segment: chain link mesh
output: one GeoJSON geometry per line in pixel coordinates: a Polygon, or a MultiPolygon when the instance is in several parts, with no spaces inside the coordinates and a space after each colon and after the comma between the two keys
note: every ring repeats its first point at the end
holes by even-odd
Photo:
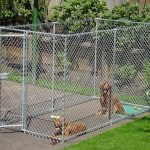
{"type": "Polygon", "coordinates": [[[149,109],[150,77],[149,71],[150,65],[150,35],[149,37],[150,28],[149,24],[97,19],[93,20],[89,20],[44,24],[39,25],[39,32],[32,32],[33,26],[17,26],[15,30],[11,29],[7,30],[2,29],[1,42],[1,73],[8,73],[8,80],[1,80],[1,122],[4,123],[8,120],[12,121],[22,117],[23,126],[23,130],[32,134],[60,141],[68,140],[101,127],[114,123],[129,116],[145,112],[149,109]],[[21,34],[21,29],[25,29],[23,32],[24,38],[17,36],[3,36],[7,34],[14,35],[21,34]],[[59,121],[53,117],[60,117],[59,121]],[[20,101],[22,96],[24,101],[20,101]],[[23,96],[21,92],[24,91],[23,96]],[[57,126],[58,122],[60,126],[57,126]]]}
{"type": "Polygon", "coordinates": [[[23,32],[19,32],[11,30],[1,29],[0,36],[0,51],[1,49],[0,56],[0,105],[0,123],[2,126],[9,125],[18,125],[22,123],[22,119],[21,114],[22,108],[21,110],[22,102],[21,100],[22,96],[22,86],[21,79],[23,72],[23,32]]]}

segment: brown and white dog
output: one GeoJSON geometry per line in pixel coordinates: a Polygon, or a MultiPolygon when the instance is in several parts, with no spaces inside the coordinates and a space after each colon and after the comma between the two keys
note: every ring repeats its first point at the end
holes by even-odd
{"type": "Polygon", "coordinates": [[[100,105],[100,110],[97,114],[97,115],[104,114],[108,114],[110,113],[111,103],[111,99],[112,101],[112,113],[126,114],[126,113],[118,97],[117,97],[113,95],[112,94],[112,87],[110,83],[106,82],[105,82],[101,85],[100,90],[101,90],[100,103],[101,107],[100,105]]]}
{"type": "MultiPolygon", "coordinates": [[[[74,134],[82,132],[86,130],[87,128],[85,124],[83,123],[72,123],[65,121],[64,122],[64,135],[69,136],[70,135],[74,135],[74,134]]],[[[62,119],[60,118],[56,119],[55,118],[54,125],[56,130],[54,134],[55,136],[62,135],[62,119]]]]}

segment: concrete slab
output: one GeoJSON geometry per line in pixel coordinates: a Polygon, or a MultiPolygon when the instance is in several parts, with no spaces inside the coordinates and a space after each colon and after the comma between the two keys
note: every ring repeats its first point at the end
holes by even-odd
{"type": "MultiPolygon", "coordinates": [[[[74,144],[86,139],[94,136],[98,134],[100,134],[106,131],[121,125],[128,123],[129,121],[133,121],[133,119],[131,120],[128,119],[115,125],[106,127],[105,129],[101,130],[96,130],[96,131],[84,136],[82,136],[77,139],[72,140],[62,144],[63,143],[53,143],[48,140],[47,140],[40,138],[39,138],[25,134],[12,130],[1,128],[0,129],[0,149],[5,150],[60,150],[64,148],[62,147],[68,146],[72,144],[74,144]]],[[[150,115],[150,113],[146,113],[139,116],[138,117],[141,117],[146,115],[150,115]]],[[[137,117],[135,118],[137,119],[137,117]]]]}

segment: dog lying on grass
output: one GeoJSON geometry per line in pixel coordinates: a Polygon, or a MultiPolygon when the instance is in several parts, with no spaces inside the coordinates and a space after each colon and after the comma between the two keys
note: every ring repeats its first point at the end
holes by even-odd
{"type": "Polygon", "coordinates": [[[102,84],[100,88],[101,89],[100,104],[100,110],[97,114],[97,115],[104,114],[108,114],[110,113],[111,103],[111,98],[112,100],[112,113],[127,114],[124,109],[118,97],[117,97],[113,95],[112,94],[112,87],[110,83],[106,82],[102,84]]]}
{"type": "MultiPolygon", "coordinates": [[[[87,128],[85,124],[83,123],[71,123],[67,121],[64,121],[64,135],[67,136],[72,135],[85,131],[87,128]]],[[[62,119],[60,118],[56,118],[54,122],[54,125],[56,130],[54,134],[55,136],[62,135],[62,119]]]]}

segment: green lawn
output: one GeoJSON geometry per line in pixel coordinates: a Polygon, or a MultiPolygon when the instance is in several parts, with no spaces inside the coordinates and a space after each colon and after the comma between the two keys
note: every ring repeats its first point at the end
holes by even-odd
{"type": "MultiPolygon", "coordinates": [[[[55,82],[54,85],[54,89],[57,90],[61,90],[65,91],[69,93],[74,93],[88,96],[92,96],[94,91],[92,88],[87,87],[73,84],[69,83],[65,83],[65,85],[61,82],[55,82]]],[[[138,102],[138,104],[145,105],[147,105],[147,102],[144,96],[134,96],[130,95],[120,92],[121,93],[117,93],[117,95],[122,102],[127,102],[131,103],[134,102],[138,102]]],[[[44,79],[38,79],[36,83],[37,86],[49,89],[53,88],[52,87],[52,81],[51,81],[44,79]]],[[[9,73],[9,79],[7,79],[14,82],[21,83],[22,81],[22,76],[20,74],[13,72],[15,73],[10,72],[12,73],[9,73]]],[[[28,84],[32,84],[32,77],[33,76],[29,75],[27,80],[28,84]]],[[[100,96],[99,89],[96,89],[96,95],[99,96],[100,96]]]]}
{"type": "MultiPolygon", "coordinates": [[[[61,82],[55,82],[54,85],[54,89],[57,90],[63,90],[69,93],[74,93],[88,96],[92,96],[94,91],[92,90],[94,89],[87,87],[73,84],[69,83],[66,83],[65,85],[61,82]]],[[[130,103],[135,102],[139,102],[137,103],[142,105],[147,105],[147,104],[146,100],[144,96],[134,96],[123,93],[119,92],[121,93],[118,93],[117,95],[121,100],[123,102],[128,102],[130,103]]],[[[36,84],[37,86],[49,89],[53,88],[52,87],[52,81],[51,81],[44,79],[41,79],[37,80],[36,84]]],[[[9,79],[7,79],[14,82],[21,83],[22,81],[22,76],[20,74],[16,73],[9,73],[9,79]]],[[[33,76],[29,75],[27,80],[28,84],[32,84],[32,77],[33,76]]],[[[99,89],[96,89],[96,95],[99,96],[100,96],[99,89]]]]}
{"type": "Polygon", "coordinates": [[[150,115],[134,121],[122,126],[116,128],[94,137],[81,142],[77,144],[73,145],[69,147],[64,148],[63,150],[149,150],[150,148],[150,115]]]}
{"type": "MultiPolygon", "coordinates": [[[[54,89],[56,90],[60,90],[65,91],[69,93],[74,93],[83,95],[92,96],[94,91],[92,88],[86,87],[84,86],[83,88],[82,86],[69,83],[65,83],[65,84],[62,82],[56,82],[55,80],[53,87],[54,85],[54,89]]],[[[50,81],[46,79],[38,79],[36,82],[36,84],[37,86],[49,89],[52,89],[52,81],[50,81]]],[[[20,74],[16,73],[9,73],[9,79],[7,79],[14,82],[21,83],[22,81],[22,76],[20,74]]],[[[32,84],[32,76],[30,76],[32,75],[28,76],[27,81],[28,84],[32,84]]],[[[99,94],[99,90],[96,91],[97,95],[99,94]]]]}

